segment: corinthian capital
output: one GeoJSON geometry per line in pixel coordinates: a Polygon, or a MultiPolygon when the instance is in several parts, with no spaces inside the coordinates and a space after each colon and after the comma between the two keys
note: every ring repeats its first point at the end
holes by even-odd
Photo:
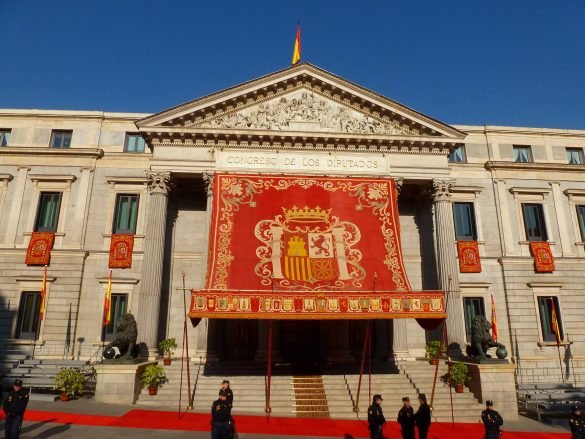
{"type": "Polygon", "coordinates": [[[397,195],[399,195],[401,192],[404,182],[404,178],[402,177],[394,177],[395,186],[397,195]]]}
{"type": "Polygon", "coordinates": [[[152,194],[156,193],[166,195],[171,191],[174,185],[174,182],[170,172],[164,172],[146,171],[147,183],[148,191],[152,194]]]}
{"type": "Polygon", "coordinates": [[[202,175],[203,181],[205,185],[206,189],[207,196],[209,197],[213,195],[213,189],[214,173],[211,171],[204,171],[202,175]]]}
{"type": "Polygon", "coordinates": [[[451,195],[450,191],[454,184],[454,179],[434,179],[432,182],[432,196],[434,202],[445,201],[450,201],[451,195]]]}

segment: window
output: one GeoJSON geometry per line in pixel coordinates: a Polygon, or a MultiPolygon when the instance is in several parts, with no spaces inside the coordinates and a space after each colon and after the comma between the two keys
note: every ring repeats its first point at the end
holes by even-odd
{"type": "Polygon", "coordinates": [[[0,147],[3,146],[8,146],[9,144],[10,139],[11,131],[10,129],[0,129],[0,147]]]}
{"type": "Polygon", "coordinates": [[[115,339],[117,331],[116,325],[122,315],[126,313],[128,296],[125,294],[112,294],[111,299],[111,317],[110,324],[103,329],[102,338],[105,341],[110,341],[115,339]]]}
{"type": "Polygon", "coordinates": [[[543,341],[548,342],[556,342],[556,336],[553,330],[552,323],[552,313],[553,305],[556,312],[557,320],[560,334],[559,339],[564,340],[564,335],[559,307],[558,297],[554,296],[546,296],[544,297],[538,297],[538,303],[542,335],[543,341]]]}
{"type": "Polygon", "coordinates": [[[454,202],[453,206],[456,240],[476,240],[477,238],[474,209],[474,205],[470,202],[454,202]]]}
{"type": "Polygon", "coordinates": [[[43,232],[54,232],[57,230],[62,192],[41,192],[39,199],[39,203],[38,208],[34,231],[43,232]]]}
{"type": "Polygon", "coordinates": [[[544,217],[543,206],[540,204],[522,204],[522,207],[526,237],[527,241],[547,241],[548,237],[547,238],[546,227],[544,217]]]}
{"type": "Polygon", "coordinates": [[[533,162],[532,152],[531,151],[531,147],[529,146],[523,146],[515,145],[513,146],[514,156],[514,161],[517,162],[522,163],[526,163],[533,162]]]}
{"type": "Polygon", "coordinates": [[[38,329],[39,329],[40,320],[41,292],[23,292],[21,296],[21,300],[19,309],[16,338],[33,340],[37,338],[38,329]]]}
{"type": "Polygon", "coordinates": [[[140,134],[127,134],[126,136],[124,148],[124,152],[134,152],[141,153],[145,151],[145,142],[140,134]]]}
{"type": "Polygon", "coordinates": [[[463,299],[465,322],[466,332],[468,339],[470,339],[473,322],[477,315],[481,315],[485,316],[485,312],[484,301],[482,297],[464,297],[463,299]]]}
{"type": "Polygon", "coordinates": [[[577,211],[577,215],[581,236],[581,240],[585,242],[585,205],[577,205],[576,207],[577,211]]]}
{"type": "Polygon", "coordinates": [[[113,233],[132,234],[136,232],[137,215],[139,196],[134,194],[118,194],[116,197],[116,201],[114,217],[113,233]]]}
{"type": "Polygon", "coordinates": [[[465,145],[459,145],[449,154],[448,158],[448,162],[451,163],[465,163],[466,161],[465,145]]]}
{"type": "Polygon", "coordinates": [[[51,137],[50,147],[55,148],[69,148],[71,144],[72,131],[68,130],[69,131],[57,130],[53,130],[51,137]]]}
{"type": "Polygon", "coordinates": [[[584,164],[584,160],[583,149],[581,148],[566,148],[566,151],[568,164],[574,165],[577,164],[584,164]]]}

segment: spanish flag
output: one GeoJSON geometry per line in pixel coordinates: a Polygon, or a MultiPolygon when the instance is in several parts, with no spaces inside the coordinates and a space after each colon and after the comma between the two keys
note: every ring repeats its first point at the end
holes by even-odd
{"type": "Polygon", "coordinates": [[[300,61],[301,57],[301,37],[300,22],[298,25],[296,36],[293,53],[292,60],[292,65],[294,65],[300,61]]]}
{"type": "Polygon", "coordinates": [[[46,294],[47,290],[46,286],[47,272],[47,266],[45,266],[44,271],[42,287],[41,294],[40,316],[40,320],[43,321],[45,316],[46,302],[46,294]]]}
{"type": "Polygon", "coordinates": [[[497,321],[496,314],[496,310],[493,292],[491,295],[491,322],[492,338],[493,338],[495,342],[497,342],[498,334],[497,321]]]}
{"type": "Polygon", "coordinates": [[[111,301],[112,279],[112,270],[110,270],[109,278],[105,296],[104,307],[103,326],[108,326],[111,321],[111,301]]]}
{"type": "Polygon", "coordinates": [[[551,303],[552,307],[551,312],[551,322],[552,330],[555,334],[557,347],[560,347],[561,341],[561,337],[560,330],[558,322],[557,313],[555,304],[554,299],[551,299],[551,303]]]}

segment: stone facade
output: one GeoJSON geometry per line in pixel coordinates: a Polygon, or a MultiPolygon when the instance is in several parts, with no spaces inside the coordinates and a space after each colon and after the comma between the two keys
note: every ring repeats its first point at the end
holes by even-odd
{"type": "MultiPolygon", "coordinates": [[[[62,192],[56,239],[48,272],[48,296],[46,318],[40,328],[35,354],[48,357],[89,358],[102,346],[102,307],[109,274],[108,261],[116,194],[138,194],[139,200],[132,269],[113,270],[113,294],[127,294],[127,309],[138,317],[140,339],[153,354],[157,341],[168,336],[181,340],[184,320],[183,278],[187,289],[204,286],[212,188],[208,187],[209,174],[217,171],[393,177],[402,182],[399,204],[404,260],[413,289],[450,289],[448,335],[462,350],[466,341],[463,298],[481,296],[489,319],[491,294],[495,295],[500,341],[508,346],[520,381],[561,381],[556,342],[544,341],[538,305],[538,296],[556,296],[565,337],[560,358],[569,380],[585,380],[585,324],[580,312],[585,306],[585,246],[580,232],[576,205],[585,204],[585,165],[567,163],[566,148],[585,148],[585,131],[485,126],[448,126],[315,67],[301,64],[154,115],[71,111],[0,110],[0,129],[11,129],[9,145],[0,150],[0,343],[29,350],[34,342],[17,336],[22,293],[41,290],[42,267],[27,267],[23,260],[35,222],[40,192],[62,192]],[[473,202],[483,273],[459,273],[452,210],[452,202],[473,202]],[[556,266],[555,273],[535,274],[522,217],[522,203],[543,204],[544,219],[556,266]],[[147,141],[145,152],[124,152],[126,133],[140,133],[147,141]],[[70,148],[49,148],[52,130],[72,130],[70,148]],[[533,163],[514,162],[514,145],[530,145],[533,163]],[[462,144],[467,160],[450,164],[448,154],[462,144]]],[[[204,321],[188,336],[191,350],[210,361],[228,358],[264,359],[267,332],[265,323],[204,321]]],[[[411,358],[423,356],[425,340],[437,334],[424,332],[415,321],[376,322],[375,355],[379,358],[411,358]]],[[[321,322],[318,354],[332,361],[350,358],[356,349],[352,337],[356,326],[351,322],[321,322]]],[[[289,343],[294,327],[276,324],[275,352],[289,343]]]]}

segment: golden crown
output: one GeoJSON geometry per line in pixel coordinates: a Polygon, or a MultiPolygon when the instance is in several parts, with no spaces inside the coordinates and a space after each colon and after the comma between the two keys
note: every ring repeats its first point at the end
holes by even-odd
{"type": "Polygon", "coordinates": [[[310,208],[306,205],[304,208],[300,209],[294,206],[290,209],[283,208],[286,220],[293,221],[299,221],[308,222],[306,221],[317,222],[328,221],[332,209],[321,209],[318,205],[314,208],[310,208]]]}

